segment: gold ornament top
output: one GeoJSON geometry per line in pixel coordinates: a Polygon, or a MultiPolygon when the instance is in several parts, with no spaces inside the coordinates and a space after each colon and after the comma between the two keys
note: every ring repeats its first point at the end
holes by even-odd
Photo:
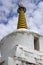
{"type": "Polygon", "coordinates": [[[19,4],[20,7],[23,7],[23,3],[21,1],[19,4]]]}

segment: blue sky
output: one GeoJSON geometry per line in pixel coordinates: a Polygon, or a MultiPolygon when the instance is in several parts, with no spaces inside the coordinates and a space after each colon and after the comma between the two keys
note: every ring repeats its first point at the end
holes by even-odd
{"type": "MultiPolygon", "coordinates": [[[[17,5],[21,0],[0,0],[0,40],[5,36],[10,33],[14,31],[17,27],[18,18],[18,14],[17,11],[18,5],[17,5]]],[[[43,0],[22,0],[22,1],[27,10],[25,14],[27,23],[28,25],[28,29],[39,33],[42,35],[43,35],[43,0]]]]}

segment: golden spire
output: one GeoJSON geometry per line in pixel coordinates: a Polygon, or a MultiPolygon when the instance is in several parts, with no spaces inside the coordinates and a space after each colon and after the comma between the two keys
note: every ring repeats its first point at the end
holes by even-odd
{"type": "Polygon", "coordinates": [[[24,13],[26,12],[26,9],[20,1],[18,11],[19,15],[17,28],[18,29],[24,28],[27,29],[27,25],[24,13]]]}

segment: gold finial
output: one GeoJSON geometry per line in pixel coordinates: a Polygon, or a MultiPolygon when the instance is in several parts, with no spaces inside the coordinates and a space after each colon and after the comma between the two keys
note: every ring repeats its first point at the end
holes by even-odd
{"type": "Polygon", "coordinates": [[[20,2],[19,5],[18,11],[19,15],[18,22],[17,29],[23,29],[23,28],[27,29],[27,25],[26,20],[24,13],[26,12],[26,8],[24,7],[22,2],[20,2]]]}

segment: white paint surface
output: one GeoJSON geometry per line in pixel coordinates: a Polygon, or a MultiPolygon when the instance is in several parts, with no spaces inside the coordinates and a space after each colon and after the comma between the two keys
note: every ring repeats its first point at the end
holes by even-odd
{"type": "MultiPolygon", "coordinates": [[[[5,59],[5,65],[13,65],[14,64],[16,65],[16,61],[18,61],[19,62],[20,61],[19,65],[21,65],[21,62],[23,59],[24,61],[31,62],[31,63],[37,63],[38,62],[38,63],[42,63],[43,64],[43,57],[40,56],[43,56],[43,53],[40,53],[40,51],[43,51],[43,37],[40,36],[40,35],[38,35],[37,33],[30,32],[28,30],[25,30],[23,29],[23,30],[17,30],[11,34],[10,34],[7,36],[1,42],[2,43],[2,46],[1,46],[1,55],[2,55],[2,58],[4,60],[5,59]],[[40,51],[38,51],[36,50],[36,51],[34,50],[34,36],[39,37],[39,46],[40,48],[39,48],[40,51]],[[14,56],[16,56],[17,58],[15,59],[14,56]],[[18,57],[22,58],[19,60],[18,57]],[[40,60],[40,59],[42,59],[40,60]],[[40,36],[40,37],[39,36],[40,36]],[[12,58],[13,57],[13,58],[12,58]],[[13,58],[14,58],[14,59],[13,58]],[[18,60],[17,59],[18,59],[18,60]],[[15,61],[15,62],[14,62],[15,61]]],[[[25,65],[26,63],[24,63],[25,65]]]]}

